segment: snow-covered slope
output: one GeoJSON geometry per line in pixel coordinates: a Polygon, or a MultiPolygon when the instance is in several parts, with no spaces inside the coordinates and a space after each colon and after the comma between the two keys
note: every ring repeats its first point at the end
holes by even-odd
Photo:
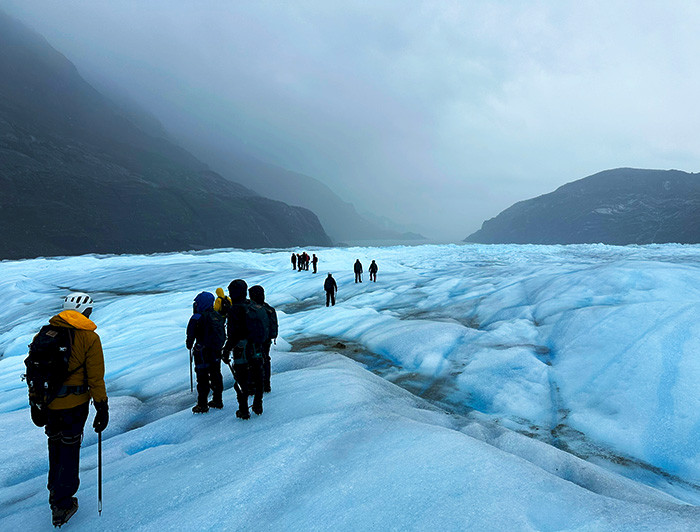
{"type": "Polygon", "coordinates": [[[291,271],[288,252],[227,251],[147,256],[91,256],[0,263],[0,354],[0,441],[4,442],[0,471],[0,520],[5,530],[51,528],[46,489],[46,442],[42,431],[31,425],[21,375],[26,347],[35,331],[59,308],[59,297],[69,289],[90,291],[98,304],[93,315],[104,343],[112,420],[104,435],[104,513],[96,514],[96,436],[88,429],[83,445],[81,509],[68,526],[77,530],[193,530],[197,529],[264,530],[700,530],[700,463],[698,449],[700,360],[697,322],[700,279],[700,246],[611,247],[601,246],[426,246],[319,250],[320,274],[291,271]],[[265,414],[245,422],[235,419],[231,375],[225,373],[224,411],[192,416],[184,332],[194,294],[226,285],[237,276],[266,287],[268,301],[279,309],[281,338],[273,353],[272,393],[265,396],[265,414]],[[353,284],[351,269],[355,258],[379,263],[378,283],[353,284]],[[322,280],[330,270],[339,282],[338,305],[323,307],[322,280]]]}

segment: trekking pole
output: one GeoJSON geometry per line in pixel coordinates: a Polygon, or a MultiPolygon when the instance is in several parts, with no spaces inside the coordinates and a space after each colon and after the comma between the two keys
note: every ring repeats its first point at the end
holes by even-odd
{"type": "Polygon", "coordinates": [[[190,379],[191,393],[193,393],[193,380],[192,361],[192,349],[190,349],[189,352],[189,361],[190,379]]]}
{"type": "Polygon", "coordinates": [[[100,431],[98,434],[98,513],[101,517],[102,507],[102,434],[100,431]]]}

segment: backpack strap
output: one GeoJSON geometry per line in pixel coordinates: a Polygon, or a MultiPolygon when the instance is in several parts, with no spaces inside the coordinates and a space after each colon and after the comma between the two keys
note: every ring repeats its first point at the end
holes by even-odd
{"type": "MultiPolygon", "coordinates": [[[[82,385],[78,385],[70,386],[62,385],[55,398],[61,398],[71,394],[80,395],[88,391],[88,387],[87,383],[82,385]]],[[[87,381],[87,376],[86,359],[83,363],[68,373],[65,380],[67,380],[81,369],[84,369],[84,375],[86,383],[87,381]]],[[[69,351],[72,355],[72,351],[75,333],[75,329],[70,328],[68,329],[69,335],[69,351]]]]}

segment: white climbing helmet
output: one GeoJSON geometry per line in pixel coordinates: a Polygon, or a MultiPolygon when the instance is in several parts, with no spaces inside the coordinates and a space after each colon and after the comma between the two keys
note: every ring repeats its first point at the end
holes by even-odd
{"type": "Polygon", "coordinates": [[[88,294],[79,292],[73,292],[68,295],[64,298],[63,309],[66,310],[75,310],[82,313],[88,308],[93,308],[93,300],[88,294]]]}

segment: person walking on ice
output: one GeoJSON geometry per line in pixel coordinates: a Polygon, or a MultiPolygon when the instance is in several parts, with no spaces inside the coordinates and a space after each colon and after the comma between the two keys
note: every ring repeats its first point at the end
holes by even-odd
{"type": "Polygon", "coordinates": [[[268,320],[268,338],[262,343],[262,350],[263,388],[265,394],[271,392],[271,359],[270,355],[271,345],[274,340],[276,344],[276,339],[278,335],[278,322],[276,312],[274,308],[265,302],[265,294],[262,286],[256,285],[249,288],[249,296],[251,301],[261,306],[267,314],[268,320]]]}
{"type": "Polygon", "coordinates": [[[376,282],[376,276],[378,269],[378,267],[374,259],[372,261],[368,269],[369,273],[370,281],[376,282]]]}
{"type": "Polygon", "coordinates": [[[317,268],[318,258],[314,253],[311,261],[313,266],[313,272],[314,274],[317,273],[317,268]]]}
{"type": "Polygon", "coordinates": [[[104,379],[104,358],[100,337],[95,333],[96,325],[89,318],[93,309],[93,299],[86,293],[71,293],[64,299],[62,312],[51,318],[48,325],[43,326],[29,346],[29,354],[25,362],[27,368],[26,379],[29,390],[29,399],[32,421],[36,426],[44,427],[48,440],[49,471],[48,476],[49,503],[52,511],[52,522],[55,527],[61,527],[78,511],[78,501],[75,495],[79,488],[80,450],[84,428],[89,412],[89,401],[93,400],[96,412],[93,428],[99,434],[107,427],[109,419],[107,394],[104,379]]]}
{"type": "Polygon", "coordinates": [[[324,282],[324,289],[326,293],[326,307],[329,307],[329,304],[335,306],[335,294],[337,291],[337,284],[331,273],[328,273],[328,275],[324,282]]]}
{"type": "Polygon", "coordinates": [[[291,258],[291,262],[293,270],[296,270],[297,260],[297,255],[293,252],[292,251],[291,258]]]}
{"type": "Polygon", "coordinates": [[[230,299],[232,303],[227,320],[227,340],[223,350],[223,359],[228,365],[233,354],[233,361],[232,372],[235,380],[234,387],[237,396],[238,406],[236,417],[245,420],[250,419],[248,400],[249,395],[254,395],[252,410],[257,415],[261,415],[263,411],[263,379],[262,346],[269,337],[269,324],[266,312],[256,303],[252,303],[246,298],[247,292],[247,283],[241,279],[236,279],[231,282],[228,287],[230,299]]]}
{"type": "Polygon", "coordinates": [[[208,292],[202,292],[195,297],[193,307],[193,314],[188,323],[186,334],[186,347],[193,352],[198,394],[197,404],[191,409],[194,414],[207,413],[210,408],[223,409],[222,395],[223,391],[223,381],[221,371],[221,353],[226,339],[225,328],[225,318],[214,309],[215,296],[208,292]],[[212,393],[212,400],[208,402],[210,389],[212,393]]]}
{"type": "Polygon", "coordinates": [[[358,258],[354,264],[355,282],[356,283],[360,283],[362,282],[362,278],[363,268],[361,263],[359,259],[358,258]]]}

